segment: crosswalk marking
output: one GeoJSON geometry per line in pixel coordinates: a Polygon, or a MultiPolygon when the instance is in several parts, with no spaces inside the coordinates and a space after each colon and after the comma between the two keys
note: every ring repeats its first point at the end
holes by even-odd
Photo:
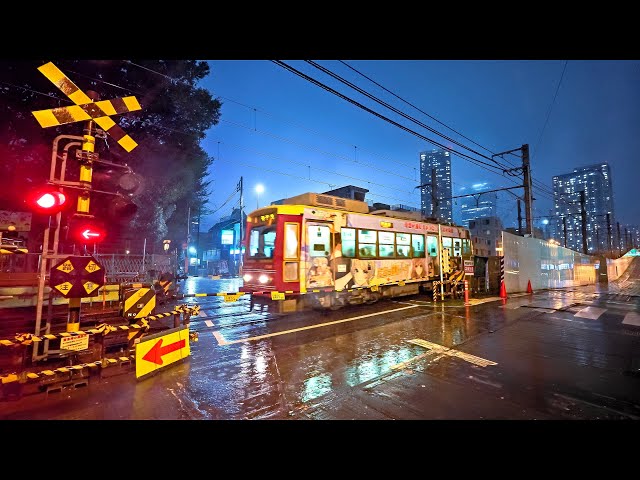
{"type": "Polygon", "coordinates": [[[201,310],[200,310],[198,314],[201,317],[207,317],[209,316],[205,311],[201,310]]]}
{"type": "Polygon", "coordinates": [[[421,339],[415,339],[407,341],[408,342],[428,349],[436,353],[445,355],[454,356],[478,366],[485,367],[491,365],[497,365],[497,363],[492,361],[457,350],[451,349],[438,344],[421,339]]]}
{"type": "Polygon", "coordinates": [[[205,320],[205,324],[209,327],[210,327],[210,328],[214,326],[213,322],[210,320],[205,320]]]}
{"type": "Polygon", "coordinates": [[[589,306],[579,310],[574,316],[577,317],[591,319],[595,320],[599,318],[606,310],[606,309],[595,307],[589,306]]]}
{"type": "Polygon", "coordinates": [[[630,312],[626,314],[622,323],[625,324],[631,325],[640,326],[640,316],[638,313],[634,312],[630,312]]]}

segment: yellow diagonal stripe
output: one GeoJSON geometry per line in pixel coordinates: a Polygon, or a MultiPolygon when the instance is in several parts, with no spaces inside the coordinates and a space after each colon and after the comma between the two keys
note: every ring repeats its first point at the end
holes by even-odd
{"type": "Polygon", "coordinates": [[[123,97],[122,99],[129,110],[130,111],[141,110],[142,107],[140,105],[135,96],[130,96],[128,97],[123,97]]]}
{"type": "Polygon", "coordinates": [[[104,100],[102,101],[98,101],[94,103],[106,114],[110,116],[111,115],[116,115],[117,113],[112,103],[108,100],[104,100]]]}
{"type": "Polygon", "coordinates": [[[92,100],[81,90],[60,70],[51,62],[50,62],[38,68],[38,69],[42,74],[59,88],[75,103],[78,104],[90,103],[92,100]],[[67,82],[78,90],[70,94],[61,89],[61,85],[65,82],[67,82]]]}
{"type": "Polygon", "coordinates": [[[53,114],[52,109],[37,111],[32,112],[39,124],[44,128],[60,125],[59,121],[56,118],[53,114]]]}

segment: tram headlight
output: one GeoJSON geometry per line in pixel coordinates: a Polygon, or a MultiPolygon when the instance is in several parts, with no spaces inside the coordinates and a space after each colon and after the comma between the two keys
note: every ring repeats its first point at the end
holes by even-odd
{"type": "Polygon", "coordinates": [[[243,275],[243,279],[245,282],[249,282],[252,278],[252,277],[249,273],[243,275]]]}
{"type": "Polygon", "coordinates": [[[265,284],[269,281],[269,277],[267,275],[263,274],[258,278],[259,283],[264,284],[265,284]]]}

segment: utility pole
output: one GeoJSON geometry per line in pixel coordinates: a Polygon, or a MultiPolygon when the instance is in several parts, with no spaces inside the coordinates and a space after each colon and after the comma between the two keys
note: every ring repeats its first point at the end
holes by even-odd
{"type": "Polygon", "coordinates": [[[240,254],[239,267],[239,275],[243,274],[242,273],[243,259],[242,245],[243,247],[243,188],[243,177],[241,176],[239,184],[240,200],[240,213],[239,236],[239,250],[240,254]]]}
{"type": "Polygon", "coordinates": [[[189,265],[188,254],[189,245],[191,237],[190,233],[191,213],[191,209],[189,204],[188,208],[187,225],[187,233],[184,254],[184,276],[188,276],[189,265]]]}
{"type": "Polygon", "coordinates": [[[608,247],[609,255],[612,256],[612,245],[611,230],[610,213],[606,213],[607,225],[608,245],[608,247]]]}
{"type": "Polygon", "coordinates": [[[517,206],[518,226],[518,234],[522,236],[522,222],[521,205],[521,201],[518,197],[517,202],[517,206]]]}
{"type": "Polygon", "coordinates": [[[581,217],[581,225],[582,241],[583,253],[588,255],[587,236],[587,217],[585,203],[586,205],[585,192],[583,189],[580,193],[581,217]]]}
{"type": "Polygon", "coordinates": [[[531,179],[531,174],[529,154],[529,145],[525,143],[522,147],[522,159],[524,196],[525,206],[525,212],[527,233],[533,238],[532,209],[532,204],[533,200],[532,196],[531,179]]]}

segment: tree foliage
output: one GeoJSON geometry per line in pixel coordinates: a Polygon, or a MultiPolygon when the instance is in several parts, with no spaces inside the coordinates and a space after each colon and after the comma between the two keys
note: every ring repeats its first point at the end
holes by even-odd
{"type": "MultiPolygon", "coordinates": [[[[52,60],[54,64],[85,92],[92,90],[98,93],[101,99],[111,99],[134,95],[139,100],[142,110],[112,117],[120,127],[138,143],[138,147],[128,153],[110,137],[96,140],[96,150],[102,160],[127,165],[144,178],[144,190],[132,199],[139,207],[133,220],[125,225],[109,224],[110,238],[137,237],[157,242],[165,238],[181,242],[186,234],[188,210],[199,211],[205,208],[208,184],[204,179],[213,160],[200,146],[208,129],[219,122],[221,102],[197,84],[210,73],[207,62],[191,60],[52,60]]],[[[29,187],[43,184],[49,177],[53,139],[59,134],[82,135],[85,121],[42,129],[31,111],[74,105],[67,97],[36,69],[50,60],[32,61],[0,61],[4,73],[0,78],[0,173],[6,186],[0,194],[0,209],[25,211],[24,194],[29,187]]],[[[111,199],[104,195],[92,192],[90,213],[100,216],[106,215],[106,207],[111,199]]],[[[67,168],[67,180],[76,180],[79,170],[77,162],[69,161],[67,168]]],[[[94,165],[95,172],[104,167],[94,165]]]]}

